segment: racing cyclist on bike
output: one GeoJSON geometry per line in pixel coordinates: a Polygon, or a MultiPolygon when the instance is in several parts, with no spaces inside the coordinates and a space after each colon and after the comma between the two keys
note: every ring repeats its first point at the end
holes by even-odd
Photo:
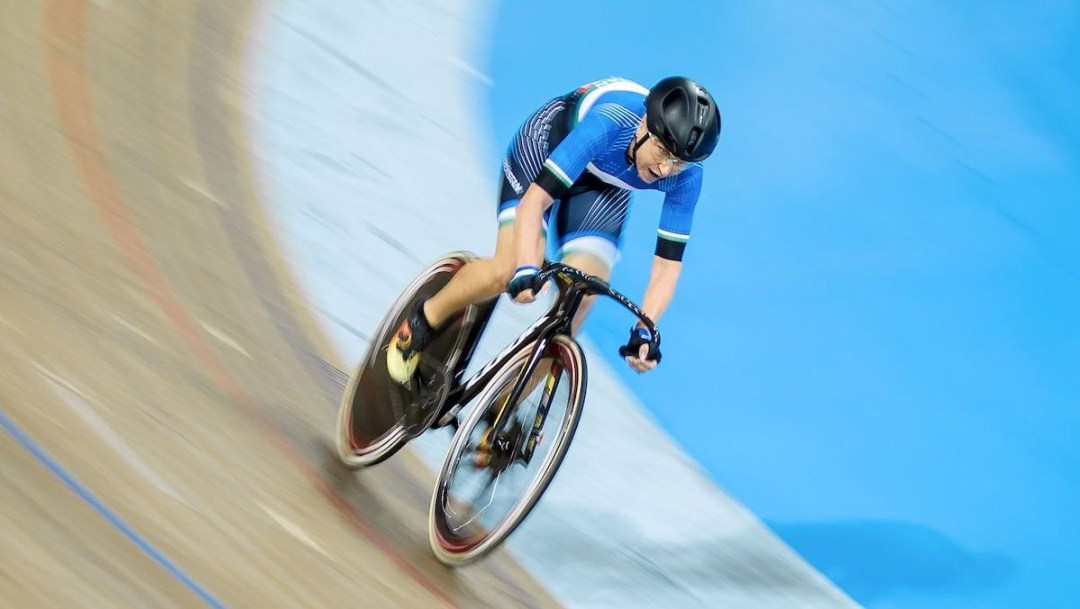
{"type": "MultiPolygon", "coordinates": [[[[649,89],[621,77],[592,82],[546,103],[523,123],[510,145],[504,161],[498,212],[499,226],[494,257],[475,259],[460,269],[439,293],[421,302],[402,324],[389,344],[387,363],[389,374],[396,382],[407,383],[415,371],[420,355],[446,320],[469,304],[481,303],[505,291],[518,303],[532,302],[540,288],[538,272],[544,255],[548,225],[554,214],[561,262],[607,281],[615,264],[632,190],[652,189],[665,192],[651,276],[641,308],[653,321],[660,319],[674,293],[702,181],[702,162],[714,150],[720,133],[721,117],[712,95],[697,82],[683,77],[668,77],[649,89]]],[[[637,372],[653,369],[661,357],[648,358],[649,331],[640,324],[632,328],[627,346],[635,353],[625,360],[637,372]]],[[[584,301],[572,325],[577,332],[592,298],[584,301]]]]}

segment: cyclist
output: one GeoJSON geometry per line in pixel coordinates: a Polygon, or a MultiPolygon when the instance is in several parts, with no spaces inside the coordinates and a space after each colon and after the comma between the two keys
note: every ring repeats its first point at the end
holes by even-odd
{"type": "MultiPolygon", "coordinates": [[[[668,77],[649,89],[622,77],[595,81],[547,102],[523,123],[510,145],[502,164],[503,174],[498,209],[499,226],[494,257],[471,260],[439,293],[419,303],[392,338],[386,359],[391,378],[405,384],[413,375],[420,355],[445,321],[468,304],[483,302],[505,291],[518,303],[532,302],[539,289],[538,272],[543,259],[549,222],[554,214],[561,262],[608,281],[617,258],[631,190],[654,189],[665,193],[650,280],[641,307],[652,320],[659,320],[674,294],[702,180],[702,161],[712,153],[720,134],[721,118],[713,96],[697,82],[683,77],[668,77]]],[[[627,346],[635,353],[625,360],[635,370],[642,373],[655,367],[660,358],[648,359],[649,331],[639,324],[632,328],[627,346]]],[[[572,326],[576,333],[591,303],[584,301],[572,326]]]]}

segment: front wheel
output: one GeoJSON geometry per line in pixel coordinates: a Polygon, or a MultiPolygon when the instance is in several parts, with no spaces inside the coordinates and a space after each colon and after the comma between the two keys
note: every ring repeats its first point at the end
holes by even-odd
{"type": "Polygon", "coordinates": [[[438,477],[430,508],[429,535],[432,550],[439,560],[450,566],[460,566],[479,559],[497,547],[526,517],[549,485],[567,452],[581,416],[587,377],[586,364],[579,345],[567,336],[559,335],[550,340],[517,404],[505,404],[531,354],[531,348],[523,348],[498,370],[486,389],[480,395],[455,434],[438,477]],[[496,414],[504,406],[509,409],[499,430],[492,429],[496,414]]]}

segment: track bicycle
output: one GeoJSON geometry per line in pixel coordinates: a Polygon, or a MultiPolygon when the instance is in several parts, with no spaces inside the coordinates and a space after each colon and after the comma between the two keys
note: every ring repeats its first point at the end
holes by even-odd
{"type": "MultiPolygon", "coordinates": [[[[339,457],[349,467],[371,466],[390,457],[410,440],[432,428],[451,426],[456,430],[438,474],[429,512],[429,537],[434,554],[445,564],[458,567],[485,556],[507,538],[536,505],[563,461],[581,417],[587,382],[587,366],[581,347],[571,336],[571,323],[584,298],[593,294],[612,298],[639,319],[652,332],[649,354],[658,353],[660,336],[653,322],[630,300],[602,280],[565,264],[548,262],[540,271],[542,281],[553,280],[558,290],[551,307],[488,363],[465,379],[465,373],[498,299],[468,306],[448,322],[421,356],[415,376],[405,385],[392,381],[386,371],[385,354],[391,335],[419,300],[436,294],[473,255],[456,251],[431,264],[406,287],[376,331],[365,355],[351,377],[341,404],[336,444],[339,457]]],[[[623,345],[618,351],[624,357],[630,354],[623,345]]]]}

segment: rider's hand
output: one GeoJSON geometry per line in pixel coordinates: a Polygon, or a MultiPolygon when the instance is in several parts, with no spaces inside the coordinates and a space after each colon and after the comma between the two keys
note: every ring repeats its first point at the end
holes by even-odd
{"type": "Polygon", "coordinates": [[[509,282],[507,286],[507,292],[514,301],[521,304],[533,302],[542,285],[539,274],[540,268],[530,265],[524,265],[517,268],[514,275],[509,282]]]}
{"type": "Polygon", "coordinates": [[[620,350],[621,353],[629,353],[624,357],[630,367],[639,373],[646,372],[656,367],[661,359],[662,355],[658,347],[655,351],[654,358],[649,359],[649,350],[652,334],[646,327],[636,326],[630,330],[630,337],[627,345],[620,350]]]}

